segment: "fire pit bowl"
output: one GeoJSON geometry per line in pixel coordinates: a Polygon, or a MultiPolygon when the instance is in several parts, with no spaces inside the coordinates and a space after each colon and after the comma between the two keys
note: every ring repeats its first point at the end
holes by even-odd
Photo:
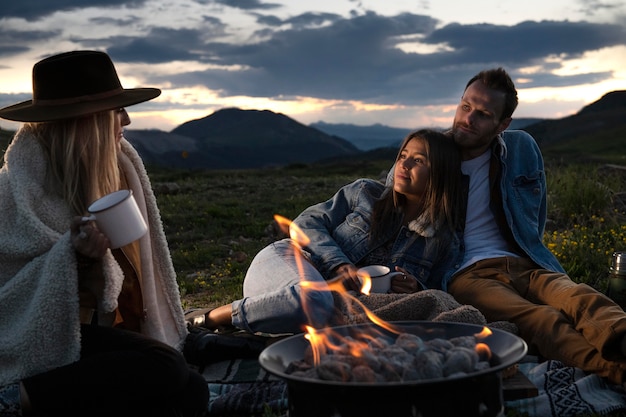
{"type": "MultiPolygon", "coordinates": [[[[276,342],[264,349],[259,356],[259,362],[266,371],[285,380],[287,384],[288,394],[289,417],[386,417],[419,416],[423,417],[462,416],[482,416],[487,417],[504,415],[502,384],[502,370],[519,362],[527,354],[527,345],[522,339],[510,333],[496,329],[490,329],[492,333],[479,341],[488,346],[492,353],[489,367],[463,376],[412,381],[366,383],[329,381],[289,374],[286,368],[295,361],[302,361],[310,344],[303,334],[295,335],[276,342]]],[[[479,334],[485,326],[461,323],[416,321],[390,323],[402,332],[417,335],[425,341],[433,339],[448,339],[479,334]]],[[[337,335],[357,337],[362,334],[374,331],[389,337],[396,336],[373,324],[360,324],[332,328],[337,335]]]]}

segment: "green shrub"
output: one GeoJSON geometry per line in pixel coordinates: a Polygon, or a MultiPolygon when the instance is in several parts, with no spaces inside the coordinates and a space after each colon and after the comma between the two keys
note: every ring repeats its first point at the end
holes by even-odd
{"type": "Polygon", "coordinates": [[[626,250],[626,226],[624,221],[626,213],[617,210],[613,200],[615,193],[626,190],[624,179],[617,175],[601,175],[596,166],[577,164],[550,169],[547,173],[548,191],[548,217],[551,221],[544,236],[544,242],[554,254],[573,280],[586,283],[603,292],[606,290],[609,263],[613,252],[626,250]]]}

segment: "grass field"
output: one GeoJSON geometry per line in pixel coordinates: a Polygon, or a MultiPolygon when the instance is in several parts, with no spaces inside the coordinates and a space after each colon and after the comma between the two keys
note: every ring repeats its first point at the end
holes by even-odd
{"type": "MultiPolygon", "coordinates": [[[[154,183],[173,182],[179,186],[179,193],[157,196],[180,285],[185,306],[211,306],[231,301],[241,296],[241,284],[250,261],[257,252],[275,238],[271,226],[276,214],[292,219],[307,206],[330,198],[339,187],[361,177],[378,178],[391,165],[386,161],[364,161],[327,165],[296,165],[283,168],[260,170],[187,172],[149,169],[154,183]]],[[[544,240],[575,280],[588,283],[602,291],[606,289],[606,278],[611,254],[616,250],[626,250],[626,222],[623,209],[616,209],[615,194],[626,189],[626,179],[619,175],[610,175],[598,170],[600,163],[556,165],[547,168],[549,196],[549,224],[544,240]]]]}
{"type": "Polygon", "coordinates": [[[338,188],[360,177],[378,178],[389,166],[388,162],[366,162],[314,166],[296,165],[278,169],[229,171],[176,172],[159,170],[151,171],[150,175],[154,183],[175,182],[181,190],[177,194],[158,195],[158,201],[179,280],[185,306],[213,305],[229,302],[241,295],[241,284],[249,263],[257,252],[275,238],[272,227],[274,215],[278,215],[291,219],[295,218],[302,210],[310,205],[330,198],[338,188]]]}
{"type": "MultiPolygon", "coordinates": [[[[180,190],[174,194],[157,194],[163,220],[185,307],[218,305],[229,302],[241,296],[241,284],[252,257],[276,237],[272,232],[273,216],[277,214],[290,219],[295,218],[307,206],[330,198],[339,187],[361,177],[378,178],[390,167],[392,161],[369,159],[310,165],[293,165],[281,168],[248,170],[206,171],[169,170],[147,167],[155,188],[162,183],[175,183],[180,190]]],[[[626,249],[626,220],[624,207],[617,204],[618,193],[626,191],[626,178],[598,170],[606,163],[626,165],[626,131],[617,130],[603,133],[596,137],[584,137],[565,143],[557,143],[544,150],[548,185],[548,224],[544,240],[575,281],[588,283],[602,291],[606,290],[606,275],[612,251],[626,249]]],[[[5,149],[13,133],[0,129],[0,155],[5,149]]]]}

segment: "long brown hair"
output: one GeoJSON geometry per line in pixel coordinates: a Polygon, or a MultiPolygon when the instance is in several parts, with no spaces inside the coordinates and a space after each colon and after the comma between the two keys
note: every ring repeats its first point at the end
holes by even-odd
{"type": "Polygon", "coordinates": [[[117,147],[115,135],[115,111],[105,111],[78,118],[49,122],[27,123],[21,128],[32,133],[44,147],[49,159],[49,186],[62,197],[73,210],[76,215],[83,215],[91,202],[111,192],[118,190],[120,186],[120,177],[117,156],[117,147]]]}
{"type": "MultiPolygon", "coordinates": [[[[410,133],[403,141],[396,157],[396,164],[403,150],[411,140],[421,140],[425,146],[430,168],[430,173],[423,201],[421,216],[425,215],[425,220],[435,228],[445,226],[453,231],[459,229],[464,221],[464,214],[462,190],[461,155],[452,138],[440,132],[429,129],[422,129],[410,133]]],[[[393,184],[388,184],[388,188],[374,205],[371,228],[371,235],[373,239],[383,234],[386,229],[400,227],[394,220],[407,202],[404,195],[397,193],[393,188],[393,184]]]]}

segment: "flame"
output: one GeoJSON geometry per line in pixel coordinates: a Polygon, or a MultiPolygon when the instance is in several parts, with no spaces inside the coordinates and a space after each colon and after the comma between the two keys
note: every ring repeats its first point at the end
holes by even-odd
{"type": "Polygon", "coordinates": [[[482,339],[486,338],[489,336],[493,334],[493,333],[488,327],[484,326],[481,332],[475,335],[477,337],[475,338],[482,339]]]}
{"type": "MultiPolygon", "coordinates": [[[[305,325],[305,337],[311,345],[314,364],[319,364],[321,357],[328,352],[347,349],[352,356],[362,356],[364,350],[370,349],[370,343],[377,343],[376,338],[380,335],[375,332],[371,334],[359,334],[360,340],[353,338],[345,338],[331,328],[317,329],[309,325],[305,325]]],[[[367,308],[344,287],[341,277],[323,282],[314,282],[301,278],[300,284],[303,291],[332,291],[340,295],[348,306],[358,306],[370,321],[383,329],[396,334],[401,333],[396,327],[379,318],[367,308]]],[[[275,215],[274,219],[283,232],[288,234],[294,246],[294,254],[296,258],[296,264],[301,277],[305,276],[303,266],[304,258],[299,250],[310,243],[310,239],[306,235],[295,223],[280,215],[275,215]]],[[[370,295],[371,285],[371,276],[364,275],[360,277],[362,282],[360,292],[366,295],[370,295]]],[[[308,309],[304,301],[308,298],[303,296],[303,307],[306,314],[308,309]]]]}
{"type": "MultiPolygon", "coordinates": [[[[282,230],[290,236],[294,249],[294,255],[296,259],[296,264],[301,278],[300,283],[303,293],[307,291],[332,291],[340,295],[347,306],[351,306],[353,311],[356,311],[355,304],[369,320],[381,329],[397,334],[402,333],[397,327],[379,318],[345,288],[341,277],[323,282],[317,282],[307,281],[304,277],[303,262],[307,262],[299,251],[311,241],[298,226],[283,216],[275,215],[274,219],[282,230]]],[[[309,325],[304,325],[305,337],[310,343],[314,365],[319,365],[323,355],[336,351],[341,351],[356,357],[364,356],[364,351],[371,349],[371,345],[379,343],[379,339],[383,332],[374,328],[371,332],[362,332],[358,336],[346,337],[328,327],[321,329],[317,329],[309,325]]],[[[491,359],[491,352],[489,346],[484,342],[477,342],[475,349],[481,358],[491,359]]],[[[370,294],[372,282],[370,275],[364,274],[360,277],[361,283],[360,292],[366,295],[370,294]]],[[[479,341],[491,336],[492,332],[486,325],[480,333],[473,335],[479,341]]],[[[303,297],[303,311],[308,315],[309,310],[306,304],[307,297],[303,297]]]]}
{"type": "MultiPolygon", "coordinates": [[[[481,358],[488,360],[491,358],[491,351],[489,347],[486,343],[478,342],[475,347],[475,350],[481,358]]],[[[485,325],[480,333],[475,334],[475,337],[479,340],[485,339],[494,333],[487,327],[485,325]]]]}
{"type": "Polygon", "coordinates": [[[370,295],[372,284],[371,276],[367,273],[363,273],[359,278],[361,279],[362,283],[361,292],[366,295],[370,295]]]}
{"type": "Polygon", "coordinates": [[[288,234],[294,243],[298,246],[306,246],[311,241],[306,235],[297,225],[286,218],[277,214],[274,215],[274,219],[283,232],[288,234]]]}
{"type": "Polygon", "coordinates": [[[491,351],[488,345],[484,343],[480,342],[476,344],[475,349],[476,353],[478,354],[481,359],[487,360],[491,359],[491,351]]]}

